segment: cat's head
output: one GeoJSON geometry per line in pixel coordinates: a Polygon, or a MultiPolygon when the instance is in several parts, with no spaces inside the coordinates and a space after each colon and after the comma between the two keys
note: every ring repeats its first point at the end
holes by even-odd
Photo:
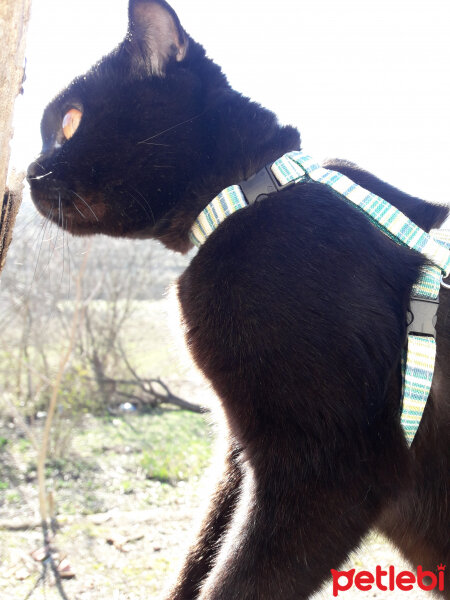
{"type": "Polygon", "coordinates": [[[33,200],[43,215],[76,234],[104,233],[119,236],[151,236],[154,226],[184,195],[198,161],[208,155],[208,137],[203,134],[200,122],[213,96],[229,87],[219,67],[205,57],[204,49],[186,34],[172,8],[162,0],[131,0],[129,4],[129,24],[127,36],[119,46],[84,75],[77,78],[51,102],[45,111],[41,125],[43,144],[42,154],[29,166],[28,175],[33,200]]]}
{"type": "Polygon", "coordinates": [[[33,200],[42,214],[76,235],[102,233],[115,236],[140,237],[156,237],[173,249],[185,251],[191,246],[188,233],[193,221],[204,207],[221,189],[253,174],[270,160],[275,160],[283,152],[300,147],[298,132],[290,127],[281,128],[273,114],[231,89],[220,68],[206,57],[204,49],[186,34],[172,8],[163,0],[130,0],[128,33],[122,43],[84,75],[77,78],[51,102],[45,111],[41,125],[43,152],[29,168],[28,175],[33,200]]]}

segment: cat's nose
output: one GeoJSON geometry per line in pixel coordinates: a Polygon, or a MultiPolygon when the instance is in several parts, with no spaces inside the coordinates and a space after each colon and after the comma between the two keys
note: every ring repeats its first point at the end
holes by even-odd
{"type": "Polygon", "coordinates": [[[34,161],[28,166],[27,173],[27,178],[28,182],[40,176],[45,174],[45,169],[38,162],[34,161]]]}

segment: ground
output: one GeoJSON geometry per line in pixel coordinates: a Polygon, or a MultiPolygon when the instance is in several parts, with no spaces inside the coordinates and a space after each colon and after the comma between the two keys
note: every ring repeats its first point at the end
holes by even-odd
{"type": "MultiPolygon", "coordinates": [[[[211,479],[208,469],[213,443],[209,419],[205,416],[170,409],[149,414],[126,414],[108,418],[86,417],[71,439],[71,451],[67,457],[51,463],[48,469],[49,487],[56,499],[59,529],[54,540],[55,548],[75,577],[63,581],[67,596],[72,600],[142,600],[163,598],[169,582],[175,576],[200,514],[211,479]]],[[[42,536],[36,511],[37,497],[32,447],[25,439],[10,427],[0,431],[2,461],[0,577],[0,597],[21,600],[27,598],[52,600],[60,597],[50,578],[28,597],[41,572],[42,564],[38,559],[42,536]]],[[[397,570],[410,568],[380,536],[372,532],[343,569],[355,567],[357,571],[367,569],[373,572],[377,564],[385,567],[392,564],[397,570]]],[[[359,591],[354,589],[338,595],[349,600],[361,598],[404,598],[404,592],[359,591]]],[[[409,597],[420,600],[431,597],[431,593],[412,591],[409,597]]],[[[328,586],[315,599],[330,599],[334,596],[328,586]]]]}

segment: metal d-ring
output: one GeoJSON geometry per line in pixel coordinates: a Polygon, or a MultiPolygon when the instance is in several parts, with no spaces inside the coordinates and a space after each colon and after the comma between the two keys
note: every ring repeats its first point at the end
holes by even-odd
{"type": "Polygon", "coordinates": [[[444,275],[442,275],[441,278],[441,286],[445,288],[446,289],[450,289],[450,284],[448,284],[444,283],[444,275]]]}

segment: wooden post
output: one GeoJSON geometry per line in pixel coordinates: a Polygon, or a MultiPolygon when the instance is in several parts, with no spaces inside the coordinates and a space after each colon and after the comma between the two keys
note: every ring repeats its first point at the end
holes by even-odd
{"type": "Polygon", "coordinates": [[[12,181],[8,190],[6,185],[10,156],[10,142],[13,134],[12,123],[15,98],[21,91],[24,73],[25,41],[30,12],[31,0],[0,0],[0,7],[0,207],[0,271],[2,270],[11,238],[16,215],[21,201],[21,181],[12,181]]]}

